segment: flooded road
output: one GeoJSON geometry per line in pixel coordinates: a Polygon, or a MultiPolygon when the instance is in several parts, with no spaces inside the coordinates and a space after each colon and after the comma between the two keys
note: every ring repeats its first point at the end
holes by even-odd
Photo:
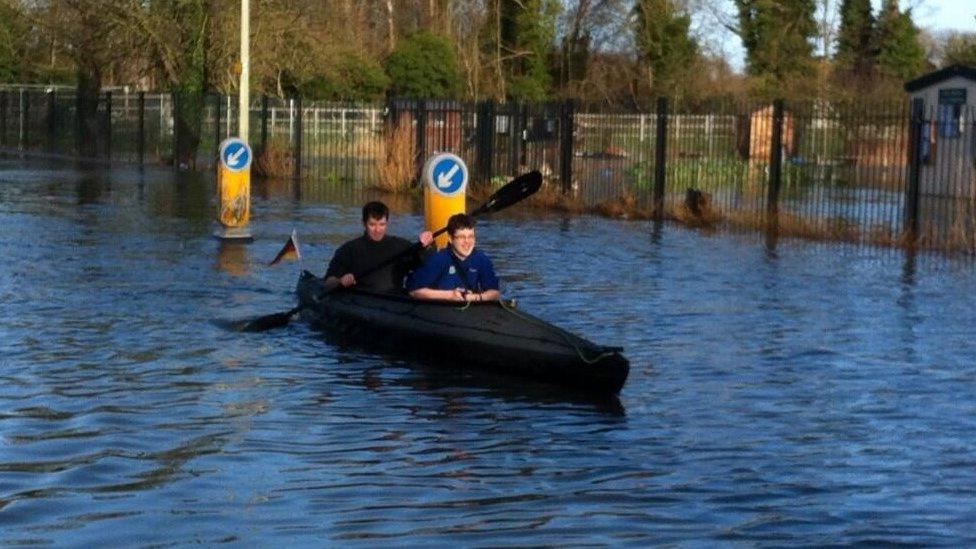
{"type": "MultiPolygon", "coordinates": [[[[772,249],[760,236],[701,233],[667,225],[512,210],[479,223],[479,245],[492,255],[507,297],[517,297],[521,308],[601,343],[625,347],[632,373],[617,402],[592,402],[515,379],[452,372],[330,344],[297,319],[285,328],[257,334],[228,332],[222,323],[291,308],[297,263],[266,267],[294,227],[300,235],[305,267],[321,274],[335,246],[358,233],[361,193],[267,183],[254,188],[254,244],[221,246],[211,235],[214,212],[210,182],[167,172],[84,172],[0,160],[0,544],[155,545],[232,542],[256,546],[399,545],[634,545],[673,543],[771,545],[879,544],[968,545],[976,540],[976,268],[966,261],[887,250],[783,240],[772,249]]],[[[408,236],[420,230],[423,218],[410,201],[394,200],[392,232],[408,236]]]]}

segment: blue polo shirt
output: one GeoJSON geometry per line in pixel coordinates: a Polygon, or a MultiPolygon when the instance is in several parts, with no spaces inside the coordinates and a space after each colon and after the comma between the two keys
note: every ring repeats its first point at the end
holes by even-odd
{"type": "Polygon", "coordinates": [[[429,257],[425,263],[408,277],[406,285],[408,292],[421,288],[447,289],[466,288],[473,291],[482,292],[492,289],[499,290],[499,283],[491,261],[486,254],[475,248],[465,260],[457,260],[463,270],[467,270],[467,281],[462,281],[462,275],[458,270],[452,258],[452,253],[450,245],[429,257]]]}

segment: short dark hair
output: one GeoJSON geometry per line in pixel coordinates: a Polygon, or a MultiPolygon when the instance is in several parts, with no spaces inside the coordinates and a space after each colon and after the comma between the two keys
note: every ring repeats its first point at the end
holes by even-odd
{"type": "Polygon", "coordinates": [[[365,204],[362,209],[362,223],[365,225],[369,219],[388,219],[389,215],[389,209],[384,203],[377,201],[372,201],[365,204]]]}
{"type": "Polygon", "coordinates": [[[451,216],[448,221],[447,227],[447,231],[450,236],[454,236],[455,232],[461,229],[474,229],[475,225],[474,218],[464,213],[460,213],[451,216]]]}

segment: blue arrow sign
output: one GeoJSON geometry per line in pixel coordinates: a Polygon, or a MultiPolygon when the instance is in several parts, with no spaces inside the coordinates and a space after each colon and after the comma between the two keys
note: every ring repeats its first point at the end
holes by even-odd
{"type": "Polygon", "coordinates": [[[428,182],[434,190],[444,195],[450,196],[462,191],[466,186],[468,178],[468,171],[466,165],[458,156],[448,153],[443,153],[429,159],[427,174],[428,182]]]}
{"type": "Polygon", "coordinates": [[[241,171],[247,169],[250,165],[252,157],[251,149],[242,139],[236,138],[228,138],[221,144],[220,151],[220,160],[225,167],[231,171],[241,171]]]}

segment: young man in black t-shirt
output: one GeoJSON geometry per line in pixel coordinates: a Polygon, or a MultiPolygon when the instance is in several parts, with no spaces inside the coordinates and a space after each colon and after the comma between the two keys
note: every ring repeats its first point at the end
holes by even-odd
{"type": "Polygon", "coordinates": [[[430,231],[421,232],[418,239],[424,248],[419,254],[407,254],[402,258],[364,275],[362,274],[387,260],[405,252],[412,246],[411,242],[399,237],[387,234],[389,211],[386,205],[381,202],[374,201],[366,204],[362,209],[363,235],[345,243],[337,249],[330,263],[325,276],[326,284],[340,284],[344,287],[354,286],[369,291],[389,293],[399,293],[403,291],[403,280],[407,273],[421,263],[434,237],[430,231]],[[360,280],[354,273],[360,273],[360,280]]]}

